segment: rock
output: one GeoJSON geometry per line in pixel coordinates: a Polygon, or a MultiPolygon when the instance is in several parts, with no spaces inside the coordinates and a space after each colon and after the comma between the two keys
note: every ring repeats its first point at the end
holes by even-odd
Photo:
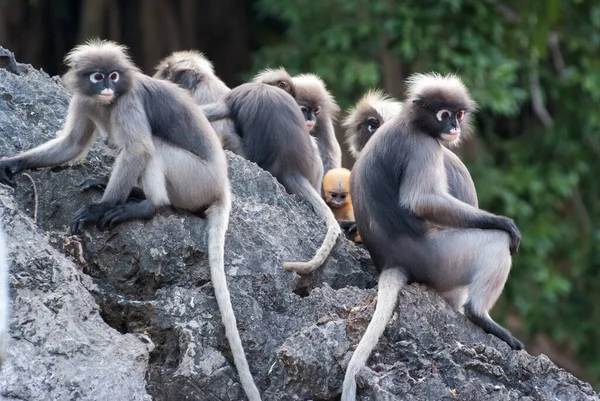
{"type": "MultiPolygon", "coordinates": [[[[205,221],[180,211],[164,210],[149,222],[130,222],[104,233],[90,227],[79,237],[67,235],[71,215],[84,204],[99,200],[100,193],[79,191],[78,184],[86,177],[108,175],[113,157],[98,142],[85,160],[64,167],[27,172],[16,177],[17,189],[1,188],[0,193],[12,264],[11,279],[13,302],[8,360],[0,378],[0,393],[8,399],[213,400],[244,400],[221,323],[208,269],[205,221]]],[[[325,235],[325,228],[306,202],[287,194],[271,175],[238,156],[228,154],[233,206],[226,242],[226,273],[239,328],[252,373],[265,400],[337,400],[346,365],[373,312],[375,295],[376,273],[365,250],[341,238],[324,268],[303,278],[283,270],[282,261],[309,260],[325,235]]],[[[450,309],[435,293],[417,284],[403,289],[397,311],[366,367],[358,376],[360,399],[465,399],[598,400],[592,387],[553,365],[547,358],[518,353],[450,309]]],[[[11,72],[0,68],[0,155],[11,155],[51,139],[62,126],[69,98],[59,80],[19,63],[11,72]]]]}

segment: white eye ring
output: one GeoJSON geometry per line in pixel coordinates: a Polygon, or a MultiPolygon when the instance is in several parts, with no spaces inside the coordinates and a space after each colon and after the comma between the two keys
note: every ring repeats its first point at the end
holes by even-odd
{"type": "Polygon", "coordinates": [[[114,71],[109,74],[109,79],[113,81],[114,82],[118,82],[120,76],[118,72],[114,71]]]}
{"type": "Polygon", "coordinates": [[[93,72],[95,73],[90,74],[89,78],[92,83],[96,83],[100,82],[104,79],[104,75],[103,74],[98,72],[93,72]]]}
{"type": "Polygon", "coordinates": [[[440,121],[446,120],[448,118],[453,114],[449,111],[445,109],[441,109],[443,110],[438,111],[436,115],[437,119],[440,121]]]}

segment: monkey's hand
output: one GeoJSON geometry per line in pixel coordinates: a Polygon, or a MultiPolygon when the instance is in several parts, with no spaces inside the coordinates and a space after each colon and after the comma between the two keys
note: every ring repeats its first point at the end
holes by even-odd
{"type": "Polygon", "coordinates": [[[512,219],[505,217],[501,217],[501,222],[499,228],[505,231],[509,234],[510,238],[510,243],[509,247],[511,255],[518,251],[522,237],[520,231],[512,219]]]}
{"type": "Polygon", "coordinates": [[[94,204],[87,205],[79,209],[74,215],[71,222],[70,229],[72,235],[81,234],[83,227],[86,223],[90,222],[94,223],[99,222],[106,212],[113,207],[106,203],[98,203],[94,204]]]}
{"type": "Polygon", "coordinates": [[[15,184],[13,180],[13,175],[23,170],[21,163],[15,160],[0,160],[0,183],[11,186],[11,187],[15,187],[15,184]]]}
{"type": "Polygon", "coordinates": [[[89,178],[82,181],[79,185],[81,192],[92,190],[99,190],[104,191],[108,183],[108,177],[103,177],[101,178],[89,178]]]}
{"type": "Polygon", "coordinates": [[[344,220],[339,220],[338,222],[340,226],[340,227],[346,234],[350,236],[352,235],[356,235],[357,231],[356,221],[344,220]]]}

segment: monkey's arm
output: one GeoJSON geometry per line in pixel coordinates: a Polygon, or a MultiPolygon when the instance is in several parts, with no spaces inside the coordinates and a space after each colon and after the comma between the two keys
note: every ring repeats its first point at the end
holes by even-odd
{"type": "Polygon", "coordinates": [[[225,102],[218,102],[211,104],[200,106],[205,115],[209,122],[220,120],[231,117],[230,114],[229,108],[225,102]]]}
{"type": "Polygon", "coordinates": [[[72,100],[69,106],[69,109],[65,125],[59,136],[45,143],[18,155],[0,160],[0,182],[11,185],[11,181],[12,175],[27,169],[45,167],[51,167],[61,165],[72,160],[86,152],[92,144],[95,137],[94,125],[78,106],[78,102],[72,100]]]}
{"type": "Polygon", "coordinates": [[[323,159],[324,173],[325,174],[332,169],[341,167],[341,162],[342,156],[341,147],[335,135],[335,131],[331,120],[329,120],[324,130],[320,141],[319,142],[323,159]]]}
{"type": "Polygon", "coordinates": [[[125,101],[112,113],[118,113],[113,119],[113,123],[119,131],[114,133],[124,139],[124,144],[116,159],[107,185],[101,201],[96,204],[87,205],[78,210],[73,217],[71,224],[71,234],[81,233],[84,223],[89,222],[99,223],[106,213],[117,205],[125,202],[142,173],[150,161],[155,150],[152,140],[151,130],[145,113],[134,104],[130,105],[125,101]]]}
{"type": "Polygon", "coordinates": [[[495,215],[472,206],[458,200],[447,194],[434,194],[425,194],[417,198],[415,202],[410,206],[411,210],[418,216],[432,223],[450,227],[461,228],[499,229],[507,232],[511,237],[510,246],[511,252],[517,251],[521,240],[520,231],[512,219],[504,216],[495,215]]]}

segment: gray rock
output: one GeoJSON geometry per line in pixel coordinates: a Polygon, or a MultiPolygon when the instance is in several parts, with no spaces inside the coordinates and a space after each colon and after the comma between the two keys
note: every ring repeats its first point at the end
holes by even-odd
{"type": "MultiPolygon", "coordinates": [[[[13,337],[6,366],[0,377],[0,393],[9,399],[162,400],[244,400],[218,313],[208,270],[205,221],[181,211],[165,210],[148,222],[129,222],[105,233],[90,226],[81,237],[67,235],[71,215],[85,204],[100,199],[100,193],[79,191],[78,184],[86,177],[108,175],[113,157],[97,143],[85,160],[66,167],[30,171],[31,180],[23,174],[16,177],[17,188],[0,190],[10,249],[13,301],[11,328],[13,337]]],[[[226,242],[226,272],[238,325],[251,369],[265,400],[337,400],[346,365],[374,310],[376,273],[365,250],[342,238],[324,267],[305,278],[282,270],[282,261],[310,259],[324,237],[325,229],[306,202],[287,194],[272,176],[242,158],[228,154],[233,206],[226,242]]],[[[599,399],[593,389],[544,358],[513,352],[503,342],[487,334],[450,309],[434,292],[415,284],[402,290],[399,307],[367,366],[358,376],[359,396],[364,400],[498,399],[583,400],[599,399]]],[[[59,80],[19,63],[16,74],[0,68],[0,155],[13,154],[51,139],[62,126],[69,98],[59,80]]]]}

